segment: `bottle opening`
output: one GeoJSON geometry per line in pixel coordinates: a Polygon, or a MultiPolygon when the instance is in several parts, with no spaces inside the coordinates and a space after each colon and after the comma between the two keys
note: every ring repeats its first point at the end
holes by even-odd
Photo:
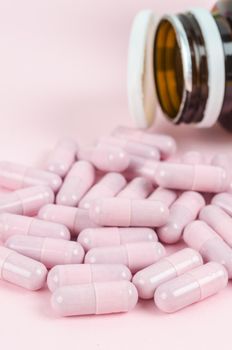
{"type": "Polygon", "coordinates": [[[183,65],[180,45],[178,44],[177,33],[172,23],[167,19],[162,19],[157,28],[154,49],[154,70],[157,95],[163,112],[172,120],[176,119],[180,111],[184,95],[184,86],[183,65]]]}

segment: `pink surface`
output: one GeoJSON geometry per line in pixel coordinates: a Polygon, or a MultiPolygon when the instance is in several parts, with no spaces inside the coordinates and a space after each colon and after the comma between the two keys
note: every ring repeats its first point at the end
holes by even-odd
{"type": "MultiPolygon", "coordinates": [[[[0,0],[0,34],[1,54],[0,77],[0,113],[1,117],[0,140],[0,158],[37,166],[42,165],[48,150],[53,148],[59,137],[72,136],[84,145],[108,133],[118,124],[132,124],[127,109],[125,74],[129,31],[133,16],[138,10],[149,7],[160,13],[167,11],[178,11],[194,6],[210,7],[215,1],[189,0],[162,1],[152,0],[119,0],[115,2],[103,0],[94,2],[89,0],[43,0],[39,1],[17,0],[6,1],[0,0]]],[[[61,319],[56,317],[49,305],[50,293],[46,290],[34,293],[0,282],[0,340],[2,348],[7,349],[40,350],[46,348],[59,350],[76,348],[92,350],[144,349],[148,350],[189,349],[231,350],[231,336],[232,284],[218,295],[172,315],[164,315],[155,308],[153,302],[140,302],[132,312],[123,315],[101,316],[61,319]]],[[[173,127],[160,118],[155,129],[163,132],[167,132],[176,137],[178,145],[182,150],[205,150],[209,156],[214,152],[231,152],[232,136],[218,127],[208,130],[199,130],[186,127],[173,127]]]]}

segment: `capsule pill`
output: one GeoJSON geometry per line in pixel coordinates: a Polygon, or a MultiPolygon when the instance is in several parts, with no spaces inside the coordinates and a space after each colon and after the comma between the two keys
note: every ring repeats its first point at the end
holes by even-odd
{"type": "Polygon", "coordinates": [[[172,313],[191,305],[217,293],[226,287],[228,283],[228,276],[227,272],[223,266],[215,262],[211,262],[194,269],[182,275],[163,284],[156,289],[154,299],[156,305],[162,312],[172,313]]]}
{"type": "Polygon", "coordinates": [[[205,204],[205,201],[202,195],[196,192],[190,191],[185,192],[183,194],[174,202],[170,208],[170,214],[167,222],[163,227],[158,228],[157,233],[161,241],[165,243],[172,244],[177,243],[181,239],[183,231],[187,224],[196,219],[198,214],[205,204]]]}
{"type": "Polygon", "coordinates": [[[77,149],[77,145],[75,141],[71,139],[62,139],[57,143],[55,147],[49,155],[49,156],[46,162],[46,170],[47,170],[56,174],[62,177],[63,178],[68,172],[75,160],[77,149]]]}
{"type": "Polygon", "coordinates": [[[66,176],[62,185],[56,197],[56,203],[60,205],[64,205],[71,206],[75,207],[86,193],[90,189],[94,183],[95,179],[95,171],[93,166],[89,162],[83,161],[77,161],[72,167],[66,176]]]}
{"type": "Polygon", "coordinates": [[[173,163],[161,162],[157,167],[155,178],[156,181],[159,186],[171,189],[182,190],[190,190],[194,191],[203,192],[216,193],[225,191],[229,185],[229,178],[227,173],[223,168],[208,165],[204,165],[178,164],[173,163]]]}
{"type": "Polygon", "coordinates": [[[0,279],[11,283],[20,286],[29,290],[37,290],[41,289],[44,285],[46,280],[47,274],[47,270],[45,266],[41,263],[7,248],[0,246],[0,279]]]}
{"type": "Polygon", "coordinates": [[[18,190],[25,187],[29,187],[42,185],[49,186],[55,192],[61,187],[62,181],[60,177],[56,174],[43,170],[25,166],[21,164],[5,161],[0,161],[0,186],[4,187],[11,190],[18,190]]]}
{"type": "Polygon", "coordinates": [[[79,150],[77,155],[79,160],[85,160],[90,162],[98,169],[105,172],[122,172],[128,168],[130,162],[130,158],[127,153],[123,150],[119,148],[113,147],[107,146],[109,147],[96,146],[98,147],[88,149],[84,149],[84,148],[79,150]]]}
{"type": "Polygon", "coordinates": [[[106,226],[135,227],[158,227],[164,225],[168,219],[169,211],[166,205],[161,202],[144,200],[132,200],[125,198],[109,198],[105,199],[101,199],[95,200],[90,208],[89,214],[92,221],[101,226],[106,226]]]}
{"type": "Polygon", "coordinates": [[[41,262],[48,268],[50,268],[56,265],[65,264],[70,264],[74,263],[78,264],[83,262],[84,256],[84,251],[82,247],[79,243],[75,242],[57,239],[48,238],[31,236],[21,235],[16,235],[11,237],[5,242],[5,246],[22,254],[32,258],[41,262]]]}
{"type": "Polygon", "coordinates": [[[92,264],[121,264],[125,265],[134,273],[156,262],[166,255],[166,251],[162,244],[155,242],[138,242],[136,243],[130,243],[118,246],[102,247],[101,249],[100,247],[91,249],[88,251],[85,257],[85,263],[92,264]]]}
{"type": "Polygon", "coordinates": [[[119,264],[69,264],[65,265],[58,265],[52,268],[48,273],[47,282],[49,290],[53,292],[58,288],[64,286],[73,285],[94,283],[99,282],[110,282],[115,281],[126,280],[130,281],[132,276],[130,270],[126,266],[119,264]]]}
{"type": "Polygon", "coordinates": [[[25,216],[12,214],[8,213],[2,213],[0,216],[0,240],[4,242],[10,237],[17,234],[24,235],[38,236],[42,237],[46,237],[69,240],[70,238],[70,233],[66,226],[60,224],[42,220],[32,217],[25,216]]]}
{"type": "Polygon", "coordinates": [[[86,229],[81,232],[78,237],[78,241],[83,247],[87,251],[93,248],[98,247],[113,246],[117,246],[122,244],[140,242],[146,241],[151,242],[158,241],[157,235],[156,235],[155,231],[149,228],[122,228],[114,227],[110,228],[105,227],[99,228],[86,229]]]}
{"type": "Polygon", "coordinates": [[[137,303],[138,299],[138,294],[134,285],[128,281],[114,281],[112,282],[106,282],[65,286],[59,288],[52,294],[51,305],[56,313],[61,316],[75,316],[97,314],[109,314],[114,313],[127,312],[133,309],[137,303]]]}
{"type": "Polygon", "coordinates": [[[42,186],[33,186],[35,187],[30,187],[5,194],[0,196],[0,213],[10,213],[29,216],[34,216],[39,212],[40,208],[49,203],[54,203],[54,194],[50,187],[42,186]]]}

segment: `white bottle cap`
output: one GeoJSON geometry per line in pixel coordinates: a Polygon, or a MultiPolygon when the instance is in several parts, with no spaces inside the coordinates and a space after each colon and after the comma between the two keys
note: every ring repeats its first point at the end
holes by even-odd
{"type": "Polygon", "coordinates": [[[129,109],[131,114],[135,121],[137,126],[141,128],[146,128],[152,125],[155,117],[157,102],[154,73],[154,66],[153,57],[155,33],[156,27],[158,22],[157,17],[151,10],[145,10],[138,13],[134,20],[132,27],[129,44],[128,67],[128,91],[129,109]]]}

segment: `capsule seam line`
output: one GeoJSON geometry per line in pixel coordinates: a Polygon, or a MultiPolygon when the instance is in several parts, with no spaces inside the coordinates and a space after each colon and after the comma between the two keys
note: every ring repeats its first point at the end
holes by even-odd
{"type": "Polygon", "coordinates": [[[44,246],[47,239],[46,237],[43,241],[43,243],[41,247],[40,262],[44,261],[43,260],[44,250],[44,246]]]}
{"type": "Polygon", "coordinates": [[[176,276],[179,276],[177,270],[175,266],[168,258],[167,256],[165,259],[164,257],[164,260],[171,264],[171,265],[174,269],[176,273],[176,276]]]}
{"type": "Polygon", "coordinates": [[[93,289],[95,298],[95,313],[98,314],[98,310],[97,295],[95,285],[95,283],[91,284],[93,285],[93,289]]]}
{"type": "Polygon", "coordinates": [[[34,220],[34,218],[32,217],[29,224],[28,229],[27,235],[29,235],[30,230],[32,225],[32,223],[34,220]]]}

